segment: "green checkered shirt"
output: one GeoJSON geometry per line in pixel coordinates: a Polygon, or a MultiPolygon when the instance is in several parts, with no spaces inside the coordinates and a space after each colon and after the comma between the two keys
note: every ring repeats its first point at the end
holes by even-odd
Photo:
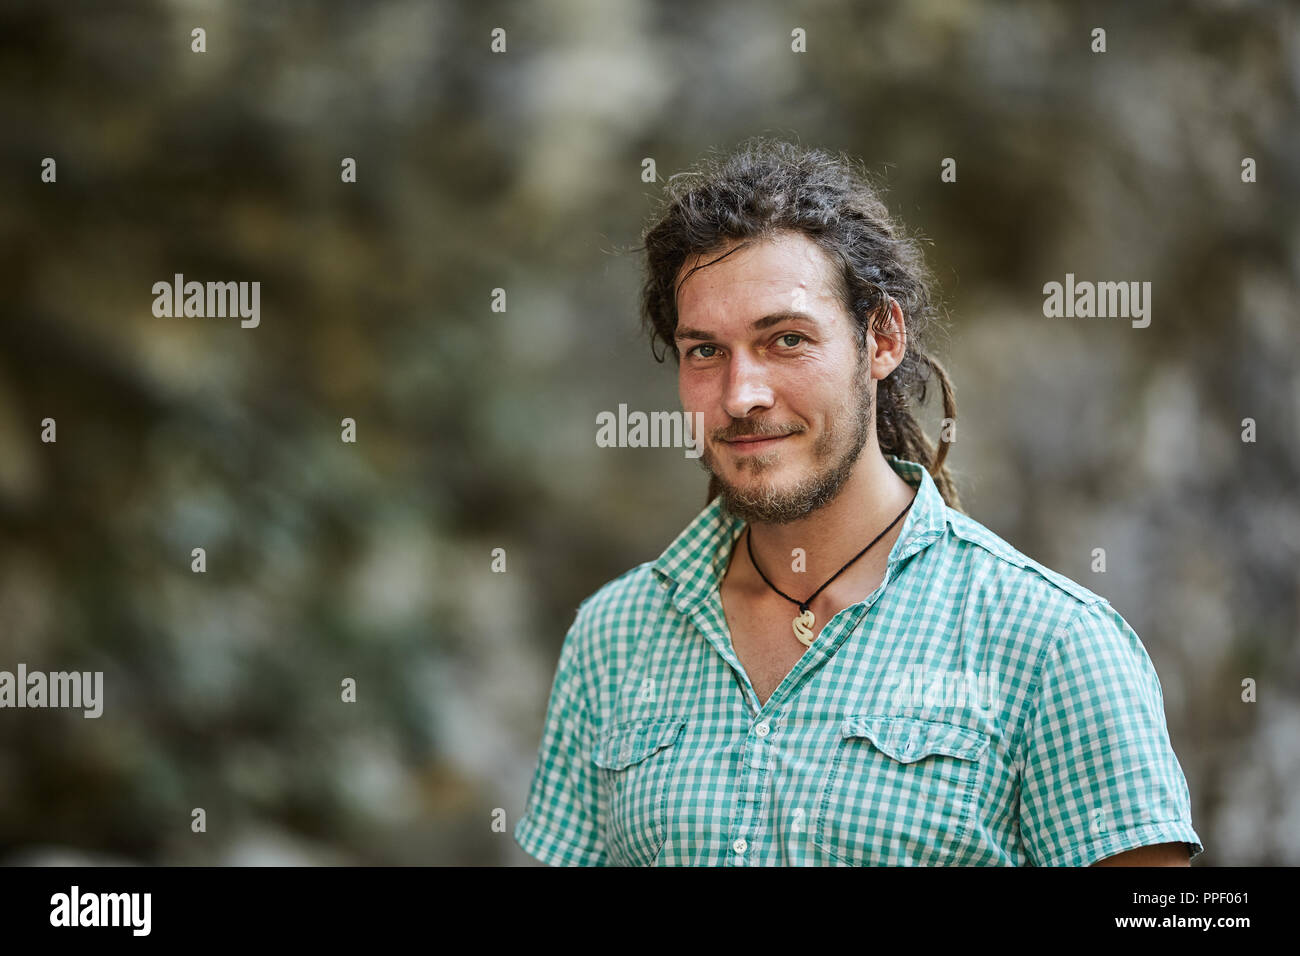
{"type": "Polygon", "coordinates": [[[918,493],[889,556],[884,580],[872,593],[836,614],[767,701],[761,705],[731,644],[718,586],[744,524],[713,500],[658,558],[618,576],[582,602],[562,646],[528,801],[513,836],[526,852],[552,865],[1085,865],[1126,850],[1169,841],[1186,841],[1194,858],[1203,848],[1192,826],[1188,785],[1168,738],[1161,686],[1141,640],[1105,598],[1024,556],[976,521],[949,508],[920,464],[888,456],[888,462],[918,493]]]}

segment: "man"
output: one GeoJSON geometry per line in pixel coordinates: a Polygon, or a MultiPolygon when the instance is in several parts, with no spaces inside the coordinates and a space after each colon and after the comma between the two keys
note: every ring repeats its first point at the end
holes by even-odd
{"type": "Polygon", "coordinates": [[[583,601],[562,647],[528,804],[514,834],[521,847],[546,863],[577,865],[1184,865],[1203,848],[1191,822],[1187,783],[1168,739],[1159,682],[1140,639],[1103,597],[1033,561],[960,511],[941,442],[932,448],[907,409],[907,393],[937,372],[948,418],[956,415],[947,376],[918,344],[933,316],[925,270],[915,244],[902,236],[856,166],[843,158],[759,139],[670,188],[666,210],[646,235],[645,316],[654,337],[675,354],[683,410],[703,413],[711,501],[657,560],[629,570],[583,601]]]}

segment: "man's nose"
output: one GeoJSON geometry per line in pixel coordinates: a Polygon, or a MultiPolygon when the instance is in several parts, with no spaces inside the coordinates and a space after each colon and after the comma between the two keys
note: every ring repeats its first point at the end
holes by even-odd
{"type": "Polygon", "coordinates": [[[770,407],[773,402],[772,389],[767,385],[765,363],[758,358],[742,350],[735,353],[729,365],[723,405],[726,411],[733,418],[740,419],[749,416],[754,410],[770,407]]]}

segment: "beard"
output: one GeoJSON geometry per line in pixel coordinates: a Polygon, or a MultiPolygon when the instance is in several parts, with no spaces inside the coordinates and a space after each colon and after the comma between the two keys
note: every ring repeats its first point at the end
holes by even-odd
{"type": "MultiPolygon", "coordinates": [[[[830,503],[840,493],[870,436],[873,408],[871,384],[855,374],[859,387],[836,411],[825,430],[812,447],[813,471],[790,488],[779,488],[758,479],[740,488],[721,477],[712,450],[707,446],[698,462],[710,475],[710,501],[715,491],[722,499],[722,506],[735,516],[752,523],[783,524],[801,519],[830,503]]],[[[759,478],[779,462],[782,450],[740,458],[738,468],[759,478]]],[[[761,429],[762,434],[782,432],[761,429]]]]}

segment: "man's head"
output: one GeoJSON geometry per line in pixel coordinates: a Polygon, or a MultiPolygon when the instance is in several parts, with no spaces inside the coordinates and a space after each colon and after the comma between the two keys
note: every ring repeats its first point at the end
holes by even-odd
{"type": "Polygon", "coordinates": [[[912,396],[923,402],[929,371],[939,374],[945,417],[956,419],[951,388],[941,366],[921,350],[920,341],[934,321],[928,274],[917,246],[895,226],[862,169],[846,157],[759,137],[747,141],[726,157],[707,159],[691,172],[669,178],[663,210],[645,234],[646,271],[641,309],[654,343],[663,342],[679,364],[679,385],[684,411],[705,413],[705,452],[700,462],[711,474],[709,499],[720,493],[729,509],[752,521],[791,521],[832,500],[862,453],[889,454],[924,464],[950,507],[961,508],[944,462],[948,444],[930,445],[907,407],[912,396]],[[783,436],[757,447],[743,447],[737,439],[758,434],[783,436]]]}
{"type": "Polygon", "coordinates": [[[835,499],[867,446],[878,455],[873,425],[874,382],[892,372],[905,352],[900,322],[887,337],[868,333],[866,347],[859,346],[855,325],[835,291],[831,265],[818,246],[800,232],[782,232],[770,238],[730,244],[706,270],[693,269],[707,260],[697,256],[684,263],[678,294],[679,323],[673,337],[679,358],[679,388],[683,409],[704,414],[705,442],[701,465],[710,473],[728,511],[751,522],[782,523],[800,519],[835,499]]]}

